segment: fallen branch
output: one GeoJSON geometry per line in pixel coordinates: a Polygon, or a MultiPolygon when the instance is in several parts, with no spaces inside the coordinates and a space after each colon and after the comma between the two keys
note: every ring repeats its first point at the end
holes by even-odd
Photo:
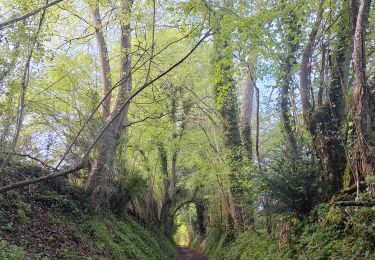
{"type": "Polygon", "coordinates": [[[346,207],[351,206],[361,206],[370,207],[375,206],[375,201],[337,201],[333,204],[337,206],[342,206],[346,207]]]}
{"type": "MultiPolygon", "coordinates": [[[[342,193],[352,193],[357,191],[357,183],[354,183],[353,185],[343,190],[342,193]]],[[[359,188],[360,190],[364,190],[366,187],[366,183],[364,181],[360,181],[362,182],[359,182],[359,188]]]]}
{"type": "Polygon", "coordinates": [[[84,164],[77,166],[73,168],[62,171],[56,172],[36,178],[23,181],[8,185],[7,185],[0,187],[0,193],[4,193],[8,191],[26,186],[32,184],[38,183],[44,181],[50,180],[55,178],[67,175],[78,171],[86,167],[85,166],[84,164]]]}

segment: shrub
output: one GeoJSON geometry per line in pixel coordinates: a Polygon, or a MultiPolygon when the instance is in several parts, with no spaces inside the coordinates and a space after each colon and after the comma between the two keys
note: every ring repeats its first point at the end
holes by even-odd
{"type": "Polygon", "coordinates": [[[127,202],[134,198],[142,196],[147,190],[147,182],[138,172],[132,173],[120,176],[116,181],[114,185],[117,192],[112,196],[111,203],[111,208],[116,214],[120,214],[124,212],[125,206],[127,202]]]}
{"type": "Polygon", "coordinates": [[[291,157],[278,155],[272,161],[268,162],[267,169],[265,172],[260,175],[262,180],[275,203],[274,211],[281,213],[289,213],[291,212],[300,219],[309,213],[319,200],[318,179],[319,170],[317,165],[313,162],[309,156],[305,155],[295,155],[291,157]]]}

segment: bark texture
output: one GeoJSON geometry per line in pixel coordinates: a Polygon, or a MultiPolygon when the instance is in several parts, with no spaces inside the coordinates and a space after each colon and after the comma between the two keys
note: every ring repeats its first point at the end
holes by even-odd
{"type": "Polygon", "coordinates": [[[356,151],[355,164],[355,172],[358,177],[357,182],[363,180],[368,176],[374,174],[374,154],[371,153],[371,148],[373,144],[372,113],[372,107],[369,88],[367,82],[366,73],[365,50],[365,34],[371,0],[362,0],[360,4],[356,24],[355,33],[353,39],[353,65],[354,69],[353,88],[353,95],[355,107],[355,113],[354,117],[356,132],[356,143],[355,147],[356,151]]]}
{"type": "Polygon", "coordinates": [[[200,237],[204,237],[206,234],[206,227],[205,218],[206,208],[203,200],[201,199],[197,199],[195,205],[196,203],[196,210],[198,226],[198,230],[200,237]]]}
{"type": "Polygon", "coordinates": [[[169,193],[171,182],[170,177],[168,171],[168,159],[166,150],[163,143],[159,142],[158,145],[159,157],[161,165],[161,168],[163,176],[163,183],[161,197],[161,204],[159,216],[159,227],[165,232],[168,224],[170,209],[172,205],[172,199],[171,201],[172,196],[169,193]]]}
{"type": "Polygon", "coordinates": [[[102,85],[102,93],[103,97],[107,95],[107,96],[102,103],[101,110],[101,116],[102,120],[106,120],[110,113],[111,92],[112,86],[111,73],[109,61],[109,57],[107,45],[104,35],[100,13],[99,6],[96,6],[92,14],[92,16],[95,28],[95,35],[99,52],[99,57],[101,73],[102,85]]]}

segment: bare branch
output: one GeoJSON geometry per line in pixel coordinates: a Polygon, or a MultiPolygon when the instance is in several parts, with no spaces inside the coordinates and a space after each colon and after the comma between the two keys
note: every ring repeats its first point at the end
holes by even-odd
{"type": "Polygon", "coordinates": [[[28,13],[19,17],[12,19],[2,23],[0,23],[0,30],[12,24],[26,19],[37,14],[41,11],[46,9],[59,3],[65,0],[56,0],[39,8],[34,10],[34,11],[28,13]]]}
{"type": "Polygon", "coordinates": [[[26,157],[39,163],[44,167],[50,170],[51,170],[55,169],[51,166],[47,164],[41,160],[28,154],[11,153],[5,152],[0,152],[1,153],[9,155],[13,155],[22,157],[26,157]]]}

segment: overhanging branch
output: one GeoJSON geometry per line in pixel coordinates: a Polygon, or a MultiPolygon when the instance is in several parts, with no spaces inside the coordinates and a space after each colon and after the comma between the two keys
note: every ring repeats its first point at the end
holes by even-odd
{"type": "Polygon", "coordinates": [[[41,11],[46,9],[59,3],[65,0],[56,0],[39,8],[34,10],[34,11],[28,13],[19,17],[11,19],[5,22],[1,23],[0,24],[0,30],[12,24],[26,19],[32,16],[37,14],[41,11]]]}
{"type": "Polygon", "coordinates": [[[71,168],[66,170],[53,172],[47,175],[41,177],[20,182],[0,187],[0,193],[4,193],[11,190],[33,184],[52,179],[70,174],[80,170],[85,167],[85,162],[91,151],[106,130],[112,123],[122,112],[132,99],[142,92],[146,88],[173,70],[185,61],[200,45],[205,39],[211,35],[211,31],[208,31],[188,53],[172,66],[147,83],[144,84],[131,95],[124,103],[119,110],[107,119],[105,124],[100,131],[94,140],[84,154],[78,164],[71,168]]]}

